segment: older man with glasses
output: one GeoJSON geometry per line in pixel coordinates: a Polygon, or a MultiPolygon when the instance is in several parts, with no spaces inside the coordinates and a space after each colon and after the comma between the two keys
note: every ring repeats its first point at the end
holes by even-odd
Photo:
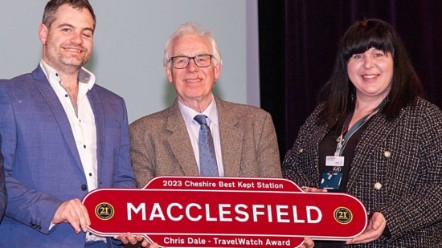
{"type": "MultiPolygon", "coordinates": [[[[163,63],[168,80],[175,88],[177,97],[172,106],[159,112],[140,118],[130,125],[131,151],[131,160],[138,186],[142,187],[155,177],[162,176],[200,176],[223,177],[248,177],[277,178],[281,177],[280,157],[275,130],[272,119],[269,113],[256,107],[224,101],[214,95],[212,90],[221,73],[222,65],[221,55],[212,33],[206,30],[202,30],[196,25],[192,23],[186,23],[179,27],[170,37],[166,43],[163,63]]],[[[313,241],[306,237],[306,242],[300,247],[314,247],[313,241]]]]}
{"type": "Polygon", "coordinates": [[[177,96],[173,105],[162,111],[143,117],[131,124],[130,128],[132,165],[140,188],[153,178],[159,176],[209,176],[232,177],[257,177],[276,178],[281,177],[280,159],[274,126],[270,114],[256,107],[223,101],[212,93],[216,80],[220,77],[222,66],[221,56],[214,38],[210,31],[202,30],[193,23],[186,23],[177,29],[166,42],[164,56],[164,66],[168,80],[174,86],[177,96]]]}

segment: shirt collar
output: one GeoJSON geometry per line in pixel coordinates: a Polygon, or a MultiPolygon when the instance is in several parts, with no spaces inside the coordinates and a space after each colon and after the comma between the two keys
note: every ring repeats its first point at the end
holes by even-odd
{"type": "MultiPolygon", "coordinates": [[[[86,69],[86,68],[82,67],[78,73],[80,85],[78,86],[81,88],[86,87],[88,91],[92,88],[95,83],[95,75],[91,72],[86,69]]],[[[55,69],[42,60],[41,59],[40,65],[50,84],[51,84],[53,88],[55,85],[60,86],[61,81],[57,72],[55,69]]]]}
{"type": "Polygon", "coordinates": [[[208,125],[210,126],[211,122],[217,124],[218,122],[218,115],[216,106],[216,102],[214,99],[213,94],[211,102],[205,110],[201,113],[200,113],[178,101],[179,108],[184,120],[186,124],[186,125],[190,125],[192,123],[197,123],[193,118],[197,115],[202,114],[207,116],[208,118],[208,125]]]}

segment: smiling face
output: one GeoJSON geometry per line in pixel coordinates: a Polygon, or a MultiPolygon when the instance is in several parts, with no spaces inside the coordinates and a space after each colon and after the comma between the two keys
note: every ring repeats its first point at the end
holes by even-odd
{"type": "MultiPolygon", "coordinates": [[[[170,63],[165,67],[168,80],[173,84],[177,93],[178,100],[185,105],[195,109],[195,105],[200,106],[197,111],[206,108],[211,101],[212,97],[211,92],[216,80],[219,78],[221,70],[221,63],[219,63],[213,58],[211,65],[207,67],[199,67],[195,64],[194,60],[190,60],[188,66],[182,69],[176,69],[171,66],[170,63]]],[[[191,57],[204,54],[213,54],[212,47],[207,38],[196,34],[185,35],[174,40],[170,50],[171,57],[178,56],[186,56],[191,57]]]]}
{"type": "Polygon", "coordinates": [[[391,88],[393,73],[393,58],[391,53],[386,53],[381,50],[371,48],[363,53],[357,54],[353,54],[350,58],[347,65],[347,70],[348,76],[353,85],[355,86],[357,98],[368,99],[375,101],[383,100],[388,94],[391,88]]]}
{"type": "Polygon", "coordinates": [[[39,30],[39,36],[40,40],[43,45],[43,60],[48,64],[58,71],[69,73],[78,71],[89,59],[91,55],[93,46],[94,22],[92,15],[87,9],[75,9],[66,4],[59,7],[54,16],[55,18],[54,22],[48,28],[45,24],[41,24],[39,30]]]}

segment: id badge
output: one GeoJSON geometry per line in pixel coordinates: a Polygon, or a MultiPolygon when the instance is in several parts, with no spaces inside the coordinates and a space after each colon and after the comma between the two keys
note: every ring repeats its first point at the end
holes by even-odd
{"type": "Polygon", "coordinates": [[[341,172],[324,172],[322,175],[320,187],[320,189],[337,190],[339,189],[341,181],[342,181],[343,173],[341,172]]]}
{"type": "Polygon", "coordinates": [[[326,156],[326,166],[340,167],[344,166],[344,157],[342,156],[326,156]]]}

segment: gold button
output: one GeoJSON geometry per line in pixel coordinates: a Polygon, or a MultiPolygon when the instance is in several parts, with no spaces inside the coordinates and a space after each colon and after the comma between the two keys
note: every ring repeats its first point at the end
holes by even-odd
{"type": "Polygon", "coordinates": [[[389,151],[384,151],[384,155],[386,158],[390,158],[391,156],[391,152],[389,151]]]}
{"type": "Polygon", "coordinates": [[[298,152],[301,153],[303,152],[303,148],[299,148],[298,152]]]}
{"type": "Polygon", "coordinates": [[[378,182],[376,182],[374,186],[374,187],[376,190],[380,190],[382,188],[382,184],[378,182]]]}

